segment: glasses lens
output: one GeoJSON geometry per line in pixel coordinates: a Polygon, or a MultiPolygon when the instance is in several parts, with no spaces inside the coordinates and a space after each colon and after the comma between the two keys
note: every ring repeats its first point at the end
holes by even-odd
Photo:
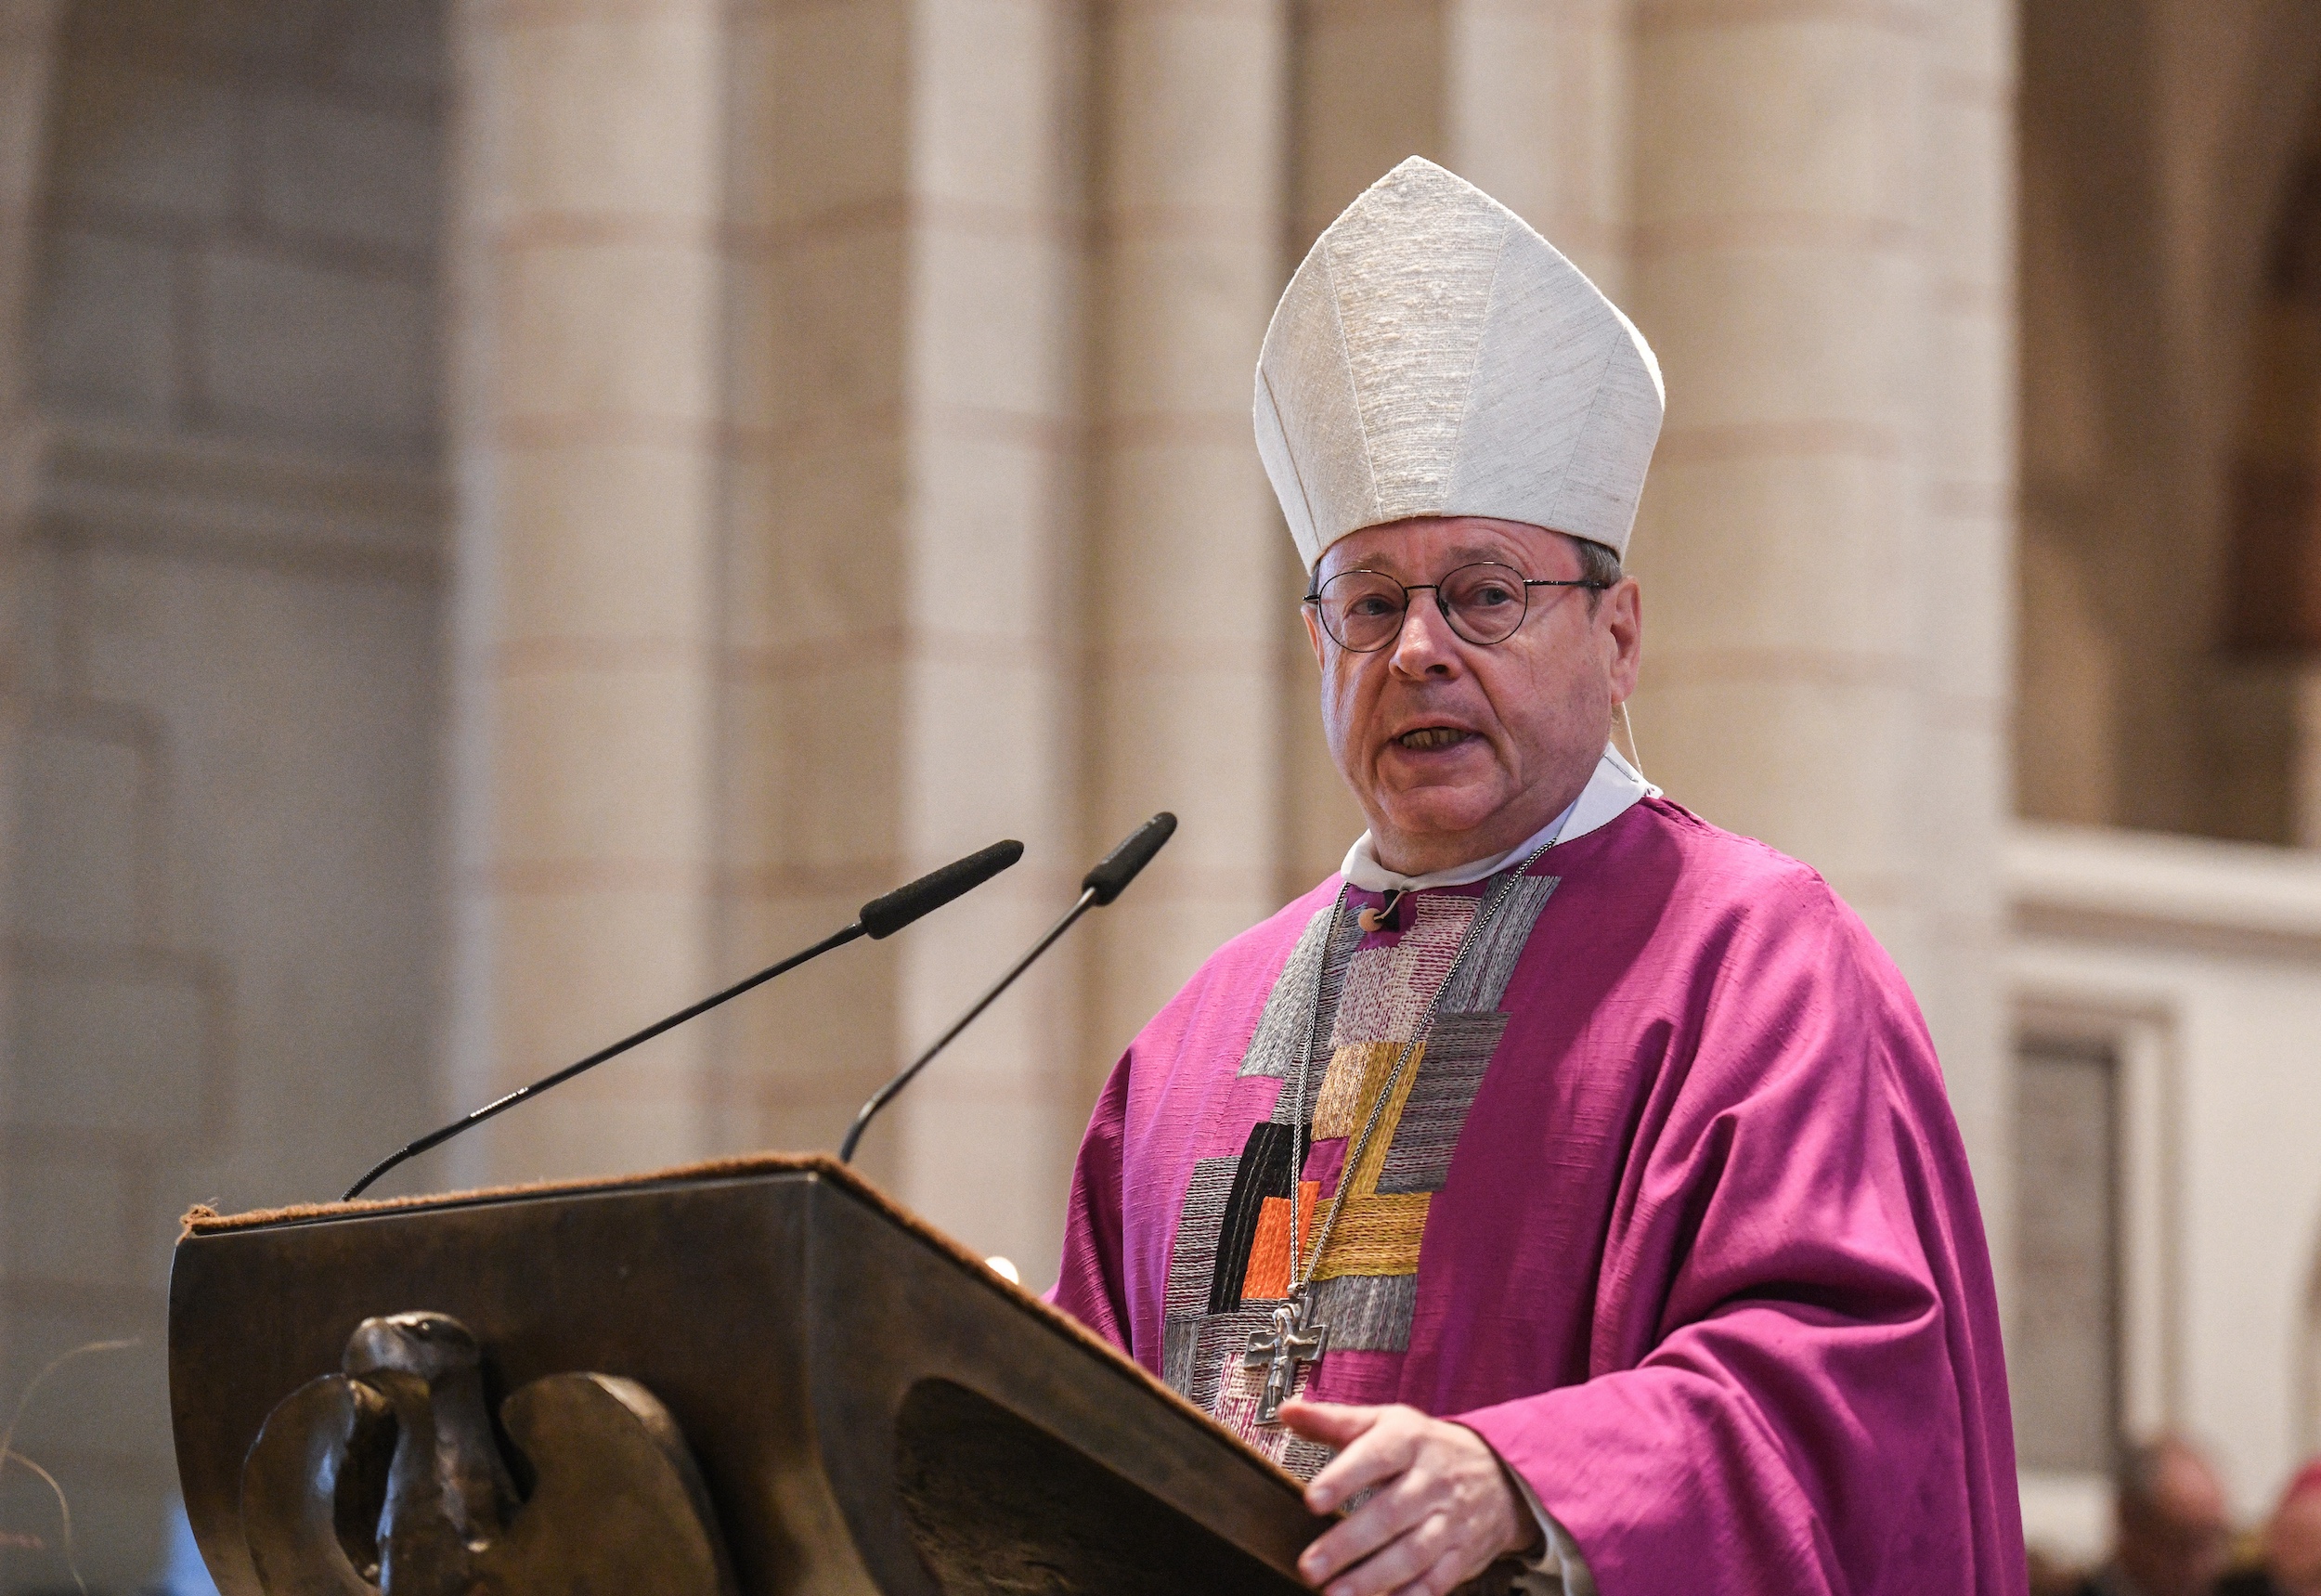
{"type": "Polygon", "coordinates": [[[1343,647],[1354,652],[1373,652],[1391,644],[1400,629],[1407,602],[1406,592],[1399,584],[1375,572],[1354,570],[1333,577],[1319,590],[1318,605],[1325,629],[1343,647]]]}
{"type": "Polygon", "coordinates": [[[1479,644],[1496,644],[1512,635],[1522,623],[1526,610],[1526,590],[1522,574],[1509,566],[1494,563],[1479,563],[1457,568],[1444,577],[1439,587],[1453,627],[1467,641],[1479,644]]]}

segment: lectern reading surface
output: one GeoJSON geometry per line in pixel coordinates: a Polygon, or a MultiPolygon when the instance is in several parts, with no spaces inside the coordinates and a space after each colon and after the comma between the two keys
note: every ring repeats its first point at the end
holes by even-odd
{"type": "Polygon", "coordinates": [[[763,1158],[612,1182],[190,1221],[172,1270],[170,1361],[179,1471],[195,1534],[224,1596],[386,1590],[403,1596],[464,1581],[520,1596],[544,1573],[562,1590],[591,1590],[616,1559],[583,1553],[590,1536],[660,1545],[712,1590],[928,1596],[1295,1592],[1294,1557],[1320,1528],[1291,1480],[1122,1357],[827,1160],[763,1158]],[[414,1491],[434,1488],[464,1528],[425,1542],[414,1491]],[[469,1395],[412,1375],[465,1360],[469,1395]],[[270,1562],[265,1584],[253,1559],[253,1536],[270,1562]],[[697,1503],[706,1529],[680,1529],[697,1503]]]}

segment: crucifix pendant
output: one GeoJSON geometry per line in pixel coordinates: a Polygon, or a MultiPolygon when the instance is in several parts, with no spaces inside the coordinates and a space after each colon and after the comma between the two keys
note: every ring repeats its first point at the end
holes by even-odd
{"type": "Polygon", "coordinates": [[[1278,1408],[1289,1398],[1299,1365],[1317,1363],[1326,1350],[1329,1327],[1325,1323],[1305,1324],[1308,1304],[1302,1291],[1293,1300],[1275,1308],[1271,1329],[1251,1332],[1242,1364],[1247,1370],[1265,1369],[1265,1380],[1259,1400],[1255,1421],[1267,1426],[1278,1424],[1278,1408]]]}

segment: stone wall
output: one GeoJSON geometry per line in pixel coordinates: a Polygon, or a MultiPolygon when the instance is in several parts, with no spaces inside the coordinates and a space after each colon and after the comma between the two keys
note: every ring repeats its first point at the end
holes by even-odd
{"type": "MultiPolygon", "coordinates": [[[[438,629],[441,589],[436,253],[442,36],[433,4],[260,6],[217,0],[186,6],[71,6],[56,40],[30,349],[35,365],[28,534],[11,598],[21,634],[22,755],[9,796],[15,862],[5,942],[12,1004],[0,1110],[0,1388],[11,1402],[49,1358],[87,1342],[133,1337],[137,1345],[69,1363],[40,1389],[17,1440],[67,1488],[91,1585],[131,1590],[150,1573],[174,1474],[163,1386],[163,1291],[175,1216],[192,1200],[235,1206],[326,1197],[436,1114],[438,629]]],[[[0,1491],[0,1528],[57,1542],[55,1510],[39,1486],[17,1474],[0,1491]]],[[[56,1555],[12,1551],[4,1570],[13,1589],[67,1584],[56,1555]]]]}

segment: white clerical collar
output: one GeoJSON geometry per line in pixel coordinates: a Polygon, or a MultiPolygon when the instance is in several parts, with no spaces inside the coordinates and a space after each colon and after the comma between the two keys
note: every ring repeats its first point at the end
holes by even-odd
{"type": "Polygon", "coordinates": [[[1366,831],[1350,848],[1340,872],[1355,889],[1371,892],[1407,891],[1462,885],[1482,880],[1515,863],[1542,845],[1567,843],[1610,824],[1643,798],[1661,796],[1609,743],[1588,785],[1574,803],[1543,828],[1503,854],[1416,876],[1406,876],[1388,870],[1377,861],[1371,835],[1366,831]]]}

